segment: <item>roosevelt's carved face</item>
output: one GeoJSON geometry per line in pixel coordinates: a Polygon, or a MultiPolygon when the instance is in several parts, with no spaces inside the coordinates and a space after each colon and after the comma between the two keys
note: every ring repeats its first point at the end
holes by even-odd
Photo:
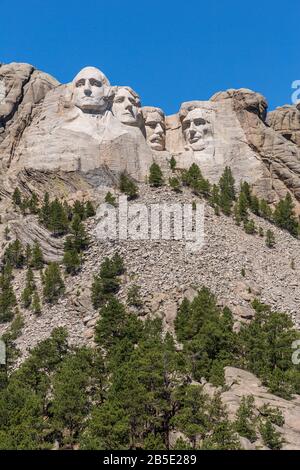
{"type": "Polygon", "coordinates": [[[112,109],[113,113],[117,119],[124,124],[137,127],[141,126],[142,117],[141,110],[141,105],[140,100],[138,96],[133,90],[128,87],[118,87],[115,94],[113,105],[112,109]]]}
{"type": "Polygon", "coordinates": [[[109,90],[109,82],[102,72],[96,68],[92,67],[86,67],[80,71],[73,81],[73,103],[84,112],[93,113],[100,113],[106,110],[107,104],[107,98],[109,90]]]}
{"type": "Polygon", "coordinates": [[[152,108],[148,109],[143,107],[143,113],[145,122],[146,138],[148,143],[153,150],[162,151],[165,149],[165,118],[163,113],[160,109],[152,108]]]}
{"type": "Polygon", "coordinates": [[[190,111],[182,121],[182,128],[185,140],[190,146],[193,150],[197,151],[202,150],[207,146],[207,142],[204,140],[211,136],[211,125],[207,118],[206,114],[200,109],[195,109],[190,111]]]}

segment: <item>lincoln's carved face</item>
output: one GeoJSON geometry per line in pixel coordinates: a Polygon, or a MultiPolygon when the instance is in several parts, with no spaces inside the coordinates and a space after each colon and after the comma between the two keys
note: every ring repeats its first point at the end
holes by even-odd
{"type": "Polygon", "coordinates": [[[144,123],[145,121],[146,138],[148,143],[153,150],[159,151],[163,151],[165,148],[165,118],[164,114],[161,109],[157,108],[145,107],[143,109],[144,123]]]}
{"type": "Polygon", "coordinates": [[[141,105],[139,97],[131,88],[127,87],[117,87],[116,92],[114,98],[113,105],[112,109],[113,113],[117,119],[124,124],[137,127],[141,127],[142,119],[141,109],[141,105]]]}
{"type": "Polygon", "coordinates": [[[100,113],[105,111],[107,106],[107,98],[109,90],[109,82],[102,72],[96,68],[92,67],[86,67],[80,71],[73,81],[73,103],[84,112],[93,113],[100,113]]]}
{"type": "Polygon", "coordinates": [[[195,109],[190,111],[182,121],[182,128],[185,140],[189,144],[192,149],[196,151],[203,150],[206,146],[205,138],[211,137],[211,125],[207,118],[206,114],[203,110],[199,109],[195,109]]]}

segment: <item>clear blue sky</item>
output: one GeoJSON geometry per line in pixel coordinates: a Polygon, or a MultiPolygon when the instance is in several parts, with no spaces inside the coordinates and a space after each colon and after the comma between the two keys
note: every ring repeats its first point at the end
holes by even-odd
{"type": "Polygon", "coordinates": [[[57,0],[15,0],[11,2],[0,0],[0,62],[7,63],[13,61],[28,62],[56,77],[60,82],[68,82],[83,66],[92,65],[99,67],[108,77],[112,84],[129,85],[139,93],[144,105],[160,106],[169,114],[176,112],[181,102],[194,99],[208,99],[214,92],[230,88],[248,87],[262,93],[267,97],[271,109],[291,101],[291,83],[300,78],[299,31],[300,0],[275,1],[253,0],[248,2],[235,0],[172,0],[129,0],[125,1],[57,0]]]}

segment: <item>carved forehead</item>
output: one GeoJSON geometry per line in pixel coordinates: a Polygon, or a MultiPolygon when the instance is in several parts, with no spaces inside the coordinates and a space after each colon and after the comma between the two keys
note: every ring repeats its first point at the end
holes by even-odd
{"type": "Polygon", "coordinates": [[[207,111],[197,108],[195,109],[190,111],[183,117],[183,121],[188,120],[193,120],[201,118],[202,119],[207,120],[205,121],[209,120],[209,117],[207,111]]]}
{"type": "Polygon", "coordinates": [[[161,108],[155,107],[146,106],[142,108],[142,112],[145,120],[148,121],[152,120],[159,121],[164,121],[165,117],[165,115],[161,108]]]}
{"type": "Polygon", "coordinates": [[[77,74],[73,80],[73,84],[75,84],[78,80],[83,79],[88,79],[93,78],[100,81],[105,85],[110,85],[110,84],[106,76],[98,69],[94,67],[88,67],[83,68],[78,74],[77,74]]]}
{"type": "Polygon", "coordinates": [[[118,87],[114,87],[115,97],[126,97],[130,96],[134,98],[137,102],[140,102],[140,98],[138,94],[131,88],[126,86],[122,87],[116,86],[118,87]]]}

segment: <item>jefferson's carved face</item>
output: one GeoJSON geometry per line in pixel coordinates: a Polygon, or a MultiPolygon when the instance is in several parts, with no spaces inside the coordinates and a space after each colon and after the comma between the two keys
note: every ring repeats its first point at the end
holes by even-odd
{"type": "Polygon", "coordinates": [[[189,144],[192,149],[196,151],[202,150],[206,147],[205,138],[211,136],[211,125],[202,109],[194,109],[188,113],[186,117],[182,120],[182,128],[185,140],[189,144]]]}
{"type": "Polygon", "coordinates": [[[97,113],[102,112],[106,109],[107,103],[107,97],[109,89],[107,85],[110,85],[102,72],[96,68],[92,67],[86,67],[80,71],[73,81],[73,103],[84,112],[97,113]]]}
{"type": "Polygon", "coordinates": [[[141,127],[141,105],[139,97],[128,87],[118,87],[114,99],[112,110],[117,119],[126,125],[141,127]]]}
{"type": "Polygon", "coordinates": [[[143,109],[143,113],[145,121],[146,138],[148,143],[153,150],[161,151],[165,149],[165,119],[163,114],[159,109],[159,111],[154,108],[151,110],[143,109]]]}

